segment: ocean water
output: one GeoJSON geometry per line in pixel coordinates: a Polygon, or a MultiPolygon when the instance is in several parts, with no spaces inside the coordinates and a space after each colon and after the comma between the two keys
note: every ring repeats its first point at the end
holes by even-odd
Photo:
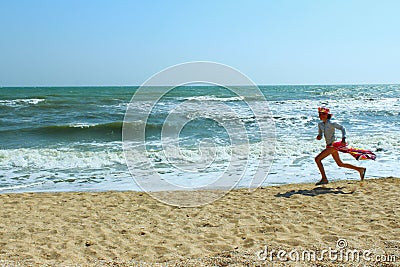
{"type": "MultiPolygon", "coordinates": [[[[21,192],[72,191],[143,190],[136,183],[128,169],[122,141],[122,127],[128,105],[133,105],[139,114],[153,97],[153,88],[146,88],[142,101],[128,104],[138,87],[33,87],[29,88],[0,88],[0,193],[21,192]]],[[[317,107],[323,105],[329,107],[334,115],[333,119],[346,127],[347,139],[351,146],[369,149],[378,155],[376,161],[357,161],[347,154],[341,154],[343,161],[367,167],[367,178],[394,176],[399,176],[398,166],[400,159],[400,85],[339,85],[323,86],[313,85],[309,86],[258,86],[266,99],[269,109],[266,119],[271,119],[274,130],[273,159],[270,169],[266,169],[263,185],[275,185],[291,183],[316,182],[321,178],[313,159],[324,147],[324,141],[316,141],[318,118],[317,107]]],[[[235,95],[225,88],[214,86],[183,86],[169,91],[153,108],[147,120],[144,116],[147,157],[151,159],[154,170],[166,180],[184,187],[195,187],[211,181],[226,169],[232,155],[232,133],[210,117],[220,115],[222,122],[230,119],[221,110],[221,103],[232,109],[243,123],[247,139],[234,145],[257,156],[261,140],[257,121],[251,111],[265,105],[265,100],[250,97],[252,92],[247,92],[245,97],[235,95]],[[162,129],[167,125],[169,130],[178,135],[181,150],[172,158],[165,154],[164,142],[168,143],[168,137],[163,140],[162,129]],[[177,165],[196,161],[196,157],[212,157],[212,166],[203,166],[201,172],[186,171],[177,165]],[[193,104],[189,113],[169,116],[177,106],[188,101],[193,104]],[[188,121],[183,128],[173,128],[183,117],[188,121]],[[200,144],[208,144],[200,149],[200,144]]],[[[332,180],[359,179],[357,172],[336,167],[332,158],[328,158],[324,161],[328,178],[332,180]]],[[[252,174],[249,170],[238,183],[237,187],[247,187],[252,174]]],[[[255,165],[250,164],[242,168],[252,169],[255,165]]]]}

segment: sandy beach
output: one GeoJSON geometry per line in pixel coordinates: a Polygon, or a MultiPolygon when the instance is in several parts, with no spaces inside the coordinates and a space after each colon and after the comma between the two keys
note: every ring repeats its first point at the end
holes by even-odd
{"type": "MultiPolygon", "coordinates": [[[[163,204],[145,193],[135,192],[61,193],[29,193],[0,195],[0,266],[50,265],[61,266],[241,266],[287,266],[293,258],[288,257],[290,251],[294,249],[298,251],[311,250],[319,253],[323,250],[333,249],[369,251],[367,259],[369,266],[398,266],[400,262],[400,208],[399,204],[400,178],[383,178],[360,181],[345,181],[333,182],[323,187],[317,187],[312,184],[298,184],[260,188],[251,193],[246,189],[232,191],[224,197],[208,205],[192,208],[180,208],[163,204]],[[278,250],[288,252],[278,259],[278,250]]],[[[333,260],[326,257],[314,261],[297,259],[297,264],[328,266],[344,265],[354,266],[350,260],[333,260]]]]}

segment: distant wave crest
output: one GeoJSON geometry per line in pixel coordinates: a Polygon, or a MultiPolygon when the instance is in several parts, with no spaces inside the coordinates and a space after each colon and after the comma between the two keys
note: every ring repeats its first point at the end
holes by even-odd
{"type": "Polygon", "coordinates": [[[30,98],[28,99],[10,99],[0,100],[0,106],[15,107],[29,105],[35,105],[40,103],[46,100],[47,99],[39,98],[30,98]]]}

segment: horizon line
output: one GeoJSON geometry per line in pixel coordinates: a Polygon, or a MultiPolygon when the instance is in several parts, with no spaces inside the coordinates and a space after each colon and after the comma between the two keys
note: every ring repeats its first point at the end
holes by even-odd
{"type": "MultiPolygon", "coordinates": [[[[255,84],[257,86],[334,86],[367,85],[400,85],[400,83],[325,83],[314,83],[316,84],[309,83],[289,84],[291,83],[286,84],[282,83],[283,84],[255,84]]],[[[68,87],[125,87],[140,87],[144,85],[7,85],[5,86],[0,86],[0,88],[46,88],[53,87],[57,88],[68,87]]],[[[196,85],[185,85],[188,86],[200,87],[205,86],[217,86],[212,84],[208,85],[194,84],[196,85]]],[[[167,84],[165,85],[143,86],[146,87],[171,86],[183,86],[181,85],[169,85],[167,84]]],[[[222,85],[225,86],[254,86],[254,84],[248,84],[250,85],[222,85]]]]}

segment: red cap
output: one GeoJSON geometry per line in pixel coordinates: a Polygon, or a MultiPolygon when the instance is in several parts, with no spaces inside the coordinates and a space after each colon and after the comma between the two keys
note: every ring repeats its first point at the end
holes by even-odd
{"type": "Polygon", "coordinates": [[[321,113],[329,114],[330,110],[329,108],[323,107],[318,107],[318,112],[321,113]]]}

